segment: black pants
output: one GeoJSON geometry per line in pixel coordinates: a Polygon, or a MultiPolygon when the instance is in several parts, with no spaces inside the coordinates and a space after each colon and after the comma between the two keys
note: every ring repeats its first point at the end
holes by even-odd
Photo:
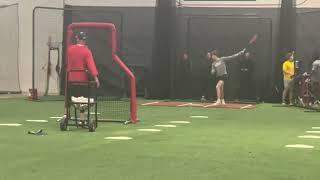
{"type": "Polygon", "coordinates": [[[252,80],[251,73],[249,72],[241,72],[240,75],[240,79],[239,90],[238,95],[239,99],[251,99],[255,97],[255,93],[256,93],[254,89],[254,81],[252,80]]]}
{"type": "Polygon", "coordinates": [[[216,79],[210,74],[206,76],[205,77],[203,81],[202,92],[202,96],[205,96],[207,100],[208,99],[214,99],[216,95],[215,93],[215,89],[216,79]]]}

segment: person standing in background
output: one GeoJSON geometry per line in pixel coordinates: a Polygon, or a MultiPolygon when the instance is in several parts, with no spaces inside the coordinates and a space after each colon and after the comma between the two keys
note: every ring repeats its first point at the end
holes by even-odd
{"type": "Polygon", "coordinates": [[[287,53],[286,57],[286,61],[284,62],[282,67],[283,73],[283,77],[284,89],[282,95],[282,105],[285,105],[287,96],[289,95],[289,101],[290,105],[293,105],[293,84],[294,68],[294,57],[293,53],[289,52],[291,53],[287,53]]]}
{"type": "Polygon", "coordinates": [[[179,75],[178,81],[179,87],[178,86],[179,92],[179,98],[188,98],[188,86],[190,78],[191,68],[191,62],[189,58],[189,56],[186,52],[182,54],[182,55],[179,59],[178,65],[179,75]]]}
{"type": "Polygon", "coordinates": [[[203,102],[207,101],[209,97],[209,92],[208,92],[211,88],[212,83],[214,79],[214,78],[211,74],[211,69],[212,63],[211,52],[207,52],[205,59],[205,64],[204,62],[205,70],[205,76],[204,76],[205,78],[203,82],[202,91],[202,95],[200,101],[203,102]]]}
{"type": "Polygon", "coordinates": [[[249,54],[251,53],[246,52],[241,60],[239,61],[240,77],[239,87],[238,96],[239,99],[248,99],[252,98],[254,93],[255,93],[254,88],[253,74],[253,64],[252,55],[249,54]]]}

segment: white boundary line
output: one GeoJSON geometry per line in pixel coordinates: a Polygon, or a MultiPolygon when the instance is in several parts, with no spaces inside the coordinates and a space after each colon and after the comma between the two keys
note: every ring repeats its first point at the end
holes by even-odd
{"type": "Polygon", "coordinates": [[[315,147],[313,146],[301,144],[295,144],[291,145],[287,145],[284,147],[291,148],[302,148],[311,149],[315,147]]]}
{"type": "Polygon", "coordinates": [[[313,133],[320,134],[320,131],[306,131],[306,133],[313,133]]]}
{"type": "Polygon", "coordinates": [[[159,129],[137,129],[137,131],[146,132],[159,132],[163,130],[159,129]]]}
{"type": "Polygon", "coordinates": [[[218,106],[214,104],[214,103],[212,104],[211,104],[203,106],[203,107],[207,108],[208,107],[218,106]]]}
{"type": "Polygon", "coordinates": [[[188,124],[192,122],[187,121],[170,121],[170,123],[175,124],[188,124]]]}
{"type": "Polygon", "coordinates": [[[59,117],[48,117],[51,119],[59,119],[63,117],[63,116],[59,117]]]}
{"type": "Polygon", "coordinates": [[[143,106],[148,105],[156,104],[160,102],[156,101],[155,102],[151,102],[142,104],[143,106]]]}
{"type": "Polygon", "coordinates": [[[116,137],[106,137],[103,139],[110,140],[130,140],[134,138],[131,137],[123,136],[120,136],[116,137]]]}
{"type": "Polygon", "coordinates": [[[253,106],[254,105],[251,104],[247,105],[239,108],[241,109],[245,109],[249,108],[253,106]]]}
{"type": "Polygon", "coordinates": [[[241,109],[245,109],[249,108],[253,106],[252,104],[248,105],[247,105],[240,108],[241,109]]]}
{"type": "Polygon", "coordinates": [[[190,103],[191,106],[202,107],[204,107],[204,105],[200,104],[198,104],[190,103]]]}
{"type": "Polygon", "coordinates": [[[0,126],[21,126],[23,124],[13,123],[10,123],[6,124],[0,124],[0,126]]]}
{"type": "Polygon", "coordinates": [[[304,136],[297,136],[300,138],[315,139],[320,139],[320,136],[310,135],[302,135],[304,136]]]}
{"type": "Polygon", "coordinates": [[[312,129],[320,129],[320,127],[312,127],[312,129]]]}
{"type": "Polygon", "coordinates": [[[166,127],[170,128],[177,127],[176,125],[153,125],[156,127],[166,127]]]}
{"type": "Polygon", "coordinates": [[[184,104],[178,105],[176,106],[181,107],[192,105],[192,103],[188,103],[184,104]]]}
{"type": "Polygon", "coordinates": [[[208,116],[190,116],[190,118],[208,118],[208,116]]]}
{"type": "Polygon", "coordinates": [[[44,122],[42,123],[47,122],[49,121],[47,120],[26,120],[24,121],[31,122],[44,122]]]}

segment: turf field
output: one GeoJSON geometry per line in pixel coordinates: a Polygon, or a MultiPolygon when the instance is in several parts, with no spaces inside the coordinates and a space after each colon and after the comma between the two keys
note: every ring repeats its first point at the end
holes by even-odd
{"type": "Polygon", "coordinates": [[[99,180],[103,179],[114,180],[199,180],[207,179],[236,180],[242,179],[249,180],[315,180],[320,178],[320,139],[302,139],[297,136],[308,134],[304,131],[312,130],[312,127],[320,126],[320,113],[305,113],[303,109],[283,107],[274,107],[270,104],[261,104],[252,110],[230,109],[211,109],[192,107],[165,107],[139,106],[139,123],[135,125],[125,125],[114,123],[100,123],[96,133],[90,133],[86,130],[73,128],[67,132],[61,132],[57,122],[49,116],[60,116],[63,109],[63,102],[59,101],[43,102],[31,102],[20,99],[0,99],[0,106],[1,112],[0,123],[19,123],[24,125],[16,127],[0,126],[0,180],[7,180],[55,180],[59,179],[74,180],[99,180]],[[28,135],[26,131],[42,128],[49,134],[46,136],[40,136],[28,135]],[[155,127],[154,125],[170,124],[170,121],[190,121],[190,124],[174,124],[178,127],[155,127]],[[289,144],[304,144],[314,146],[314,149],[307,149],[285,148],[289,144]],[[128,136],[134,138],[131,140],[105,140],[106,136],[128,136]],[[141,132],[136,129],[154,128],[163,130],[159,132],[141,132]],[[48,120],[48,123],[25,122],[29,120],[48,120]],[[190,118],[190,116],[206,116],[209,118],[190,118]]]}

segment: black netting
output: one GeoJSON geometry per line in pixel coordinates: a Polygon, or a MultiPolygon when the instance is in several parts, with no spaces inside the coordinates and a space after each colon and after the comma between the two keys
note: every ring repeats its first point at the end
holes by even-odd
{"type": "Polygon", "coordinates": [[[302,72],[306,71],[310,72],[312,63],[315,59],[319,58],[320,52],[320,36],[319,32],[320,28],[320,20],[319,22],[320,15],[320,11],[316,11],[312,12],[301,12],[297,14],[297,20],[296,27],[297,25],[296,33],[297,37],[295,38],[297,39],[296,50],[297,52],[296,59],[302,62],[301,65],[301,70],[302,72]]]}
{"type": "Polygon", "coordinates": [[[98,97],[98,114],[99,120],[129,120],[130,110],[130,100],[127,96],[127,92],[126,90],[129,86],[125,86],[125,75],[116,62],[112,59],[111,48],[111,31],[91,28],[92,29],[77,29],[77,31],[81,31],[86,32],[88,40],[87,43],[92,52],[99,73],[100,87],[96,92],[98,97]]]}
{"type": "MultiPolygon", "coordinates": [[[[185,44],[181,44],[178,51],[179,55],[176,65],[175,72],[175,81],[174,86],[175,96],[179,98],[186,98],[199,99],[203,94],[210,99],[215,98],[215,80],[210,74],[210,67],[211,63],[206,59],[206,53],[217,48],[222,56],[231,55],[247,47],[249,39],[256,33],[259,35],[258,42],[247,50],[253,54],[252,60],[253,72],[247,80],[247,84],[252,87],[247,89],[246,99],[254,98],[261,95],[266,82],[271,73],[268,69],[271,69],[271,21],[268,19],[244,17],[188,17],[186,21],[185,29],[180,31],[185,31],[186,36],[185,44]],[[190,73],[185,73],[182,67],[181,61],[181,57],[184,52],[188,54],[191,66],[190,73]]],[[[229,76],[226,86],[225,91],[227,99],[239,99],[241,81],[240,72],[240,59],[227,63],[227,68],[229,76]]]]}

